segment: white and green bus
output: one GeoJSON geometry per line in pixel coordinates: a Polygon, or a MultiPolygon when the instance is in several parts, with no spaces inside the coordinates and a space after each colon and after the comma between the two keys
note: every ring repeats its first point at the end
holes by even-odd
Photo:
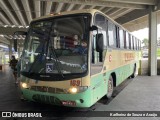
{"type": "Polygon", "coordinates": [[[120,84],[129,77],[134,77],[137,75],[139,66],[139,53],[141,42],[135,37],[113,20],[98,10],[92,9],[82,10],[72,11],[41,17],[32,21],[26,36],[21,61],[21,80],[20,84],[22,93],[25,99],[32,101],[56,105],[75,107],[89,107],[96,103],[100,99],[104,96],[111,97],[113,92],[113,88],[120,84]]]}

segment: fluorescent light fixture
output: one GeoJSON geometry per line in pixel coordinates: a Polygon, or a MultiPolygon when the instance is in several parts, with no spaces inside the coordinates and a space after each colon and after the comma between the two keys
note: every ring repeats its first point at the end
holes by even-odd
{"type": "Polygon", "coordinates": [[[29,26],[26,26],[27,29],[29,26]]]}
{"type": "Polygon", "coordinates": [[[13,25],[12,24],[12,28],[17,26],[13,25]]]}
{"type": "Polygon", "coordinates": [[[8,47],[4,45],[0,45],[0,47],[4,48],[8,48],[8,47]]]}
{"type": "Polygon", "coordinates": [[[24,28],[24,26],[19,26],[19,28],[24,28]]]}
{"type": "Polygon", "coordinates": [[[4,25],[4,27],[8,27],[8,25],[4,25]]]}
{"type": "Polygon", "coordinates": [[[0,35],[0,37],[4,37],[4,35],[0,35]]]}

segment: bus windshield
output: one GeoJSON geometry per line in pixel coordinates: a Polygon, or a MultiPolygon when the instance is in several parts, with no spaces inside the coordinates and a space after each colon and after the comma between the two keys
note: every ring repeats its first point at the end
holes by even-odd
{"type": "Polygon", "coordinates": [[[22,75],[26,76],[30,78],[34,77],[35,74],[36,78],[40,80],[45,78],[49,79],[53,79],[57,74],[57,76],[61,76],[62,78],[66,75],[72,76],[70,75],[75,74],[77,74],[75,75],[86,73],[88,68],[87,59],[88,54],[89,32],[89,27],[90,25],[89,20],[89,16],[85,15],[78,15],[74,16],[70,16],[60,17],[49,19],[45,19],[38,21],[32,22],[25,41],[24,48],[21,61],[22,63],[21,71],[22,75]]]}

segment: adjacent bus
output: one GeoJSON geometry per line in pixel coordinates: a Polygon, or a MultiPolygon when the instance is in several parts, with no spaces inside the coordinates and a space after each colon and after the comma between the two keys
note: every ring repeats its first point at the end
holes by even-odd
{"type": "Polygon", "coordinates": [[[31,23],[25,39],[24,48],[21,59],[21,80],[20,84],[22,93],[25,99],[32,101],[45,103],[49,104],[73,107],[89,107],[96,103],[100,99],[104,96],[111,97],[113,92],[113,88],[120,84],[129,77],[133,78],[137,75],[139,66],[139,53],[141,42],[135,37],[113,20],[98,10],[92,9],[85,10],[81,10],[64,12],[57,14],[45,16],[34,20],[31,23]]]}

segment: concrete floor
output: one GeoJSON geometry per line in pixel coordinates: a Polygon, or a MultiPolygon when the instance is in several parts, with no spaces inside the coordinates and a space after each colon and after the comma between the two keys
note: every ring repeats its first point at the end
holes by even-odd
{"type": "MultiPolygon", "coordinates": [[[[84,120],[98,120],[96,119],[103,120],[156,120],[160,120],[160,117],[100,117],[100,115],[95,115],[99,112],[96,111],[106,111],[106,113],[113,111],[159,111],[160,114],[160,76],[154,76],[150,77],[146,76],[139,76],[134,79],[127,80],[115,90],[114,96],[111,100],[107,101],[105,97],[99,101],[93,106],[90,108],[81,109],[77,108],[70,108],[54,106],[37,103],[25,101],[23,103],[19,98],[20,94],[19,89],[14,83],[15,82],[13,78],[12,72],[8,66],[5,66],[1,72],[0,70],[0,91],[1,89],[0,96],[0,111],[17,111],[21,112],[30,111],[36,111],[43,112],[47,111],[49,116],[51,114],[52,118],[41,118],[44,119],[49,119],[47,120],[54,119],[65,119],[71,120],[69,119],[84,120]],[[74,111],[81,111],[83,112],[78,112],[79,117],[67,117],[67,115],[73,116],[71,115],[76,114],[78,114],[74,111]],[[55,117],[53,116],[57,114],[64,116],[62,117],[55,117]],[[89,116],[90,112],[93,116],[89,116]],[[93,117],[94,115],[97,117],[93,117]]],[[[100,112],[100,114],[104,115],[104,112],[100,112]]],[[[8,117],[7,120],[12,120],[12,118],[8,119],[8,117]]],[[[17,118],[21,120],[23,119],[21,118],[17,118]]],[[[3,120],[4,120],[7,118],[3,118],[3,120]]],[[[26,119],[28,118],[23,118],[26,119]]]]}

